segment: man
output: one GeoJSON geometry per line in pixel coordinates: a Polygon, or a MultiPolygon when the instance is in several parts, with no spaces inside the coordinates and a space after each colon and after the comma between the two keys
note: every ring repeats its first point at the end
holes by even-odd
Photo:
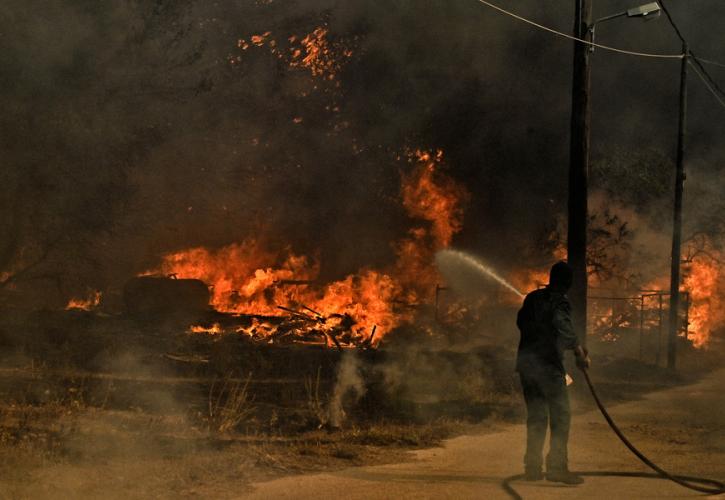
{"type": "Polygon", "coordinates": [[[583,370],[589,368],[590,360],[586,350],[581,346],[572,326],[569,301],[566,293],[572,285],[572,270],[566,262],[561,261],[551,267],[548,287],[528,293],[517,317],[517,325],[521,333],[516,366],[520,377],[527,409],[527,445],[525,457],[525,479],[533,481],[543,479],[542,466],[542,453],[548,422],[551,431],[549,452],[546,461],[547,469],[546,480],[568,484],[582,484],[583,478],[569,471],[567,450],[570,421],[570,412],[563,358],[564,350],[574,350],[577,366],[583,370]]]}

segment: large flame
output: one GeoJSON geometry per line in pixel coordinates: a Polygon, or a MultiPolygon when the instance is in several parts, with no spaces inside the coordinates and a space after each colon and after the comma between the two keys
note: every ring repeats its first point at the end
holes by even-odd
{"type": "Polygon", "coordinates": [[[721,328],[725,325],[725,302],[723,298],[723,291],[720,278],[720,267],[714,259],[707,257],[694,257],[685,270],[684,277],[681,289],[689,294],[690,304],[688,315],[688,337],[695,347],[703,347],[707,345],[712,334],[716,329],[721,328]]]}
{"type": "MultiPolygon", "coordinates": [[[[199,279],[210,285],[212,292],[211,304],[219,311],[260,316],[278,316],[284,313],[281,307],[319,321],[317,329],[330,333],[344,325],[352,334],[352,341],[369,340],[374,330],[376,342],[398,325],[413,318],[410,306],[432,299],[439,279],[433,263],[434,252],[450,244],[453,235],[461,229],[463,214],[462,203],[467,195],[466,190],[438,170],[444,159],[441,151],[434,153],[417,152],[411,155],[412,170],[402,176],[401,195],[403,206],[416,224],[404,238],[394,244],[397,256],[395,264],[382,269],[365,268],[341,280],[330,283],[318,283],[320,265],[315,259],[298,255],[288,248],[278,251],[269,250],[259,239],[250,239],[217,249],[191,248],[164,255],[160,267],[146,274],[154,273],[199,279]]],[[[209,329],[195,328],[200,332],[209,329]]]]}

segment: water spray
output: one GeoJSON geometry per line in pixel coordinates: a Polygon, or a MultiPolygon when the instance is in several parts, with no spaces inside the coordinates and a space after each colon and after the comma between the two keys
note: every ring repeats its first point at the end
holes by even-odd
{"type": "Polygon", "coordinates": [[[465,267],[488,279],[491,279],[517,295],[518,297],[522,298],[526,295],[522,293],[509,282],[498,274],[492,268],[485,264],[475,257],[470,254],[461,251],[448,249],[439,251],[436,255],[436,260],[439,265],[451,262],[465,267]]]}

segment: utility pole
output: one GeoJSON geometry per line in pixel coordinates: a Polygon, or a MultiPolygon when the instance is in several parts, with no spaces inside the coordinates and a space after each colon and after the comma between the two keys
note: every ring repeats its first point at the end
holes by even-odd
{"type": "Polygon", "coordinates": [[[668,369],[674,370],[676,366],[676,357],[677,339],[679,327],[680,283],[681,249],[682,214],[683,185],[685,180],[684,163],[684,156],[686,128],[687,96],[687,83],[688,51],[687,43],[683,40],[682,50],[681,73],[679,103],[679,120],[676,169],[673,232],[671,262],[670,302],[667,365],[668,369]]]}
{"type": "MultiPolygon", "coordinates": [[[[586,250],[587,242],[588,198],[587,194],[590,141],[590,50],[587,44],[575,40],[574,49],[572,91],[572,105],[570,143],[569,189],[568,196],[568,234],[567,243],[568,261],[573,271],[573,283],[569,294],[571,302],[573,324],[582,344],[586,345],[587,289],[586,250]]],[[[581,39],[589,36],[589,27],[591,23],[591,0],[575,0],[575,15],[574,36],[581,39]]]]}

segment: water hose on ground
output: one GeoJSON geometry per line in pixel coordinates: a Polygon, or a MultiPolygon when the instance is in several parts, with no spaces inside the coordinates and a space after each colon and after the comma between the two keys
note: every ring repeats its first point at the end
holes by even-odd
{"type": "MultiPolygon", "coordinates": [[[[621,431],[611,417],[599,398],[587,370],[583,370],[586,381],[597,406],[612,430],[628,449],[646,465],[657,473],[608,471],[576,472],[583,476],[611,476],[652,478],[667,479],[689,489],[710,495],[719,495],[725,493],[725,484],[719,481],[705,478],[670,474],[652,461],[638,450],[621,431]]],[[[514,499],[523,499],[511,485],[512,481],[522,479],[525,475],[516,475],[505,479],[502,484],[503,489],[514,499]]]]}
{"type": "Polygon", "coordinates": [[[718,481],[702,478],[673,475],[664,470],[653,462],[638,450],[624,435],[613,420],[599,398],[587,370],[582,370],[591,393],[600,411],[612,430],[628,449],[646,465],[655,471],[659,477],[672,481],[684,487],[700,492],[712,495],[716,495],[725,493],[725,484],[718,481]]]}

